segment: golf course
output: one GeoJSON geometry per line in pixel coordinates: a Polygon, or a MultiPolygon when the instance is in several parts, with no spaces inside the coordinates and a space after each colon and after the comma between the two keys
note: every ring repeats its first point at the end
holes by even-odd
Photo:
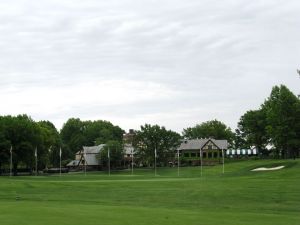
{"type": "Polygon", "coordinates": [[[300,160],[248,160],[250,161],[229,162],[225,164],[225,174],[222,173],[222,165],[203,167],[202,177],[200,167],[182,167],[178,176],[176,167],[172,168],[157,168],[157,177],[152,169],[135,169],[131,175],[131,170],[113,171],[110,176],[105,172],[71,173],[62,175],[32,176],[0,177],[0,220],[2,225],[94,225],[98,224],[109,225],[245,225],[300,225],[300,160]],[[260,167],[269,168],[282,166],[282,169],[274,171],[251,171],[260,167]]]}

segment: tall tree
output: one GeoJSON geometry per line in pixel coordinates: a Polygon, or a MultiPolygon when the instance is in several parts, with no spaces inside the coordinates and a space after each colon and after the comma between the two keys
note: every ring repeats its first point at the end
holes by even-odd
{"type": "Polygon", "coordinates": [[[190,127],[186,129],[184,129],[183,134],[184,137],[189,139],[204,138],[224,139],[228,141],[231,145],[233,142],[234,138],[234,134],[229,127],[228,127],[223,123],[217,120],[212,120],[197,125],[193,127],[190,127]]]}
{"type": "Polygon", "coordinates": [[[81,149],[82,149],[82,146],[87,145],[87,142],[85,137],[84,134],[86,128],[84,122],[83,122],[78,118],[70,118],[63,126],[60,133],[62,142],[63,142],[63,152],[67,152],[69,153],[67,157],[71,160],[74,156],[74,152],[75,153],[81,149]]]}
{"type": "Polygon", "coordinates": [[[61,133],[61,138],[64,145],[64,151],[71,153],[67,156],[71,159],[75,156],[73,155],[84,146],[92,146],[96,144],[102,144],[112,140],[116,141],[121,142],[124,131],[120,127],[116,126],[109,122],[100,120],[94,121],[82,121],[79,119],[71,118],[64,124],[61,133]]]}
{"type": "Polygon", "coordinates": [[[174,159],[174,151],[180,143],[181,138],[179,134],[175,132],[170,130],[166,130],[166,128],[158,125],[152,125],[146,124],[143,126],[141,126],[141,130],[137,132],[134,142],[134,145],[137,150],[140,160],[144,163],[148,165],[153,164],[155,157],[155,148],[156,150],[158,163],[159,162],[166,164],[169,159],[174,159]]]}
{"type": "MultiPolygon", "coordinates": [[[[59,165],[59,150],[61,146],[61,141],[59,133],[54,125],[49,121],[41,121],[37,123],[37,124],[40,130],[42,142],[43,143],[39,150],[44,152],[43,157],[41,160],[46,168],[47,165],[48,166],[53,166],[58,167],[59,165]]],[[[65,154],[63,154],[62,157],[63,159],[65,154]]]]}
{"type": "Polygon", "coordinates": [[[249,148],[253,146],[262,154],[266,153],[265,149],[268,143],[268,137],[266,129],[267,124],[267,120],[265,111],[261,109],[262,110],[252,110],[247,112],[241,117],[238,126],[236,141],[240,138],[245,142],[241,141],[237,144],[236,148],[249,148]]]}
{"type": "MultiPolygon", "coordinates": [[[[34,153],[35,149],[41,147],[42,143],[40,130],[36,123],[27,115],[19,115],[16,117],[6,116],[3,121],[5,130],[5,139],[10,141],[13,148],[13,160],[14,174],[17,175],[17,170],[18,164],[22,162],[24,164],[29,168],[34,168],[34,153]]],[[[42,152],[40,156],[42,156],[42,152]]]]}
{"type": "Polygon", "coordinates": [[[84,134],[86,138],[88,145],[101,144],[106,143],[109,141],[114,140],[120,142],[122,141],[122,136],[123,138],[124,131],[118,126],[113,125],[111,122],[101,120],[98,120],[94,121],[85,121],[85,126],[86,128],[84,134]]]}
{"type": "Polygon", "coordinates": [[[262,109],[266,111],[267,119],[267,124],[266,129],[271,140],[271,142],[282,155],[284,157],[293,157],[297,154],[299,154],[300,142],[300,101],[286,86],[282,85],[280,86],[275,86],[272,90],[271,95],[266,100],[262,106],[262,109]]]}
{"type": "Polygon", "coordinates": [[[11,142],[7,139],[6,131],[5,120],[7,118],[0,116],[0,176],[2,173],[2,166],[7,163],[9,162],[10,155],[10,151],[9,151],[11,146],[11,142]]]}
{"type": "Polygon", "coordinates": [[[103,150],[101,150],[98,156],[99,160],[100,159],[102,166],[107,167],[108,167],[108,161],[110,161],[110,164],[111,168],[115,168],[119,166],[119,167],[121,166],[121,162],[123,158],[124,154],[123,150],[122,145],[119,141],[115,141],[113,140],[107,142],[103,150]],[[108,159],[108,152],[109,150],[109,155],[110,157],[108,159]]]}

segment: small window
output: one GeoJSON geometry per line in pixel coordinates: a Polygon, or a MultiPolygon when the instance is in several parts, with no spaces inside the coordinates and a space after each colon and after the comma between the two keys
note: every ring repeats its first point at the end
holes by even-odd
{"type": "Polygon", "coordinates": [[[205,152],[201,153],[203,154],[203,158],[206,158],[207,157],[207,153],[205,152]]]}
{"type": "Polygon", "coordinates": [[[188,153],[184,153],[184,157],[189,157],[191,155],[188,153]]]}
{"type": "Polygon", "coordinates": [[[218,157],[218,153],[216,152],[214,152],[214,158],[217,158],[218,157]]]}
{"type": "Polygon", "coordinates": [[[191,157],[196,157],[196,153],[191,153],[191,157]]]}

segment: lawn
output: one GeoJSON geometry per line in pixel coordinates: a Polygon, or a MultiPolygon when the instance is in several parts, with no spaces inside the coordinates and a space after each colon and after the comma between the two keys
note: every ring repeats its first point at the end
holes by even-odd
{"type": "Polygon", "coordinates": [[[264,160],[251,161],[228,163],[225,168],[225,174],[222,174],[222,166],[203,167],[203,177],[200,176],[200,167],[182,167],[178,178],[176,168],[158,168],[156,178],[153,170],[147,169],[135,170],[132,177],[130,171],[113,172],[110,176],[103,172],[94,172],[86,174],[65,174],[61,177],[57,176],[19,177],[0,177],[0,220],[3,225],[92,225],[100,224],[107,225],[189,225],[273,225],[300,225],[300,160],[294,160],[280,161],[264,160]],[[285,165],[284,169],[278,171],[256,172],[250,170],[262,166],[276,166],[285,165]]]}

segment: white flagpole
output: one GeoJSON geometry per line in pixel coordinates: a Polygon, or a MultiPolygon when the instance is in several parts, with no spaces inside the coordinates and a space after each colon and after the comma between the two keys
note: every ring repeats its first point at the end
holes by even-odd
{"type": "Polygon", "coordinates": [[[110,177],[110,149],[108,147],[108,163],[109,175],[110,177]]]}
{"type": "Polygon", "coordinates": [[[37,146],[35,150],[35,154],[36,168],[36,177],[38,172],[37,163],[37,146]]]}
{"type": "Polygon", "coordinates": [[[86,171],[87,159],[85,150],[83,150],[84,152],[84,163],[85,161],[84,166],[85,170],[84,168],[85,172],[85,177],[86,175],[86,171]]]}
{"type": "Polygon", "coordinates": [[[62,151],[60,146],[60,153],[59,151],[60,161],[60,177],[61,175],[61,159],[62,151]]]}
{"type": "Polygon", "coordinates": [[[201,166],[200,164],[201,168],[201,176],[202,178],[203,168],[203,153],[201,149],[200,150],[200,162],[201,166]]]}
{"type": "MultiPolygon", "coordinates": [[[[48,150],[49,164],[51,164],[50,154],[51,154],[52,145],[51,145],[48,150]]],[[[46,167],[48,170],[48,164],[47,162],[46,167]]]]}
{"type": "Polygon", "coordinates": [[[179,162],[180,164],[179,153],[179,149],[177,149],[177,157],[178,163],[177,161],[178,165],[178,169],[177,173],[178,177],[180,174],[180,170],[179,172],[180,167],[179,162]]]}
{"type": "Polygon", "coordinates": [[[225,159],[224,154],[224,149],[222,149],[223,163],[223,175],[225,171],[224,163],[225,163],[224,157],[225,159]]]}
{"type": "Polygon", "coordinates": [[[10,177],[12,177],[12,146],[11,144],[10,153],[10,177]]]}
{"type": "Polygon", "coordinates": [[[155,149],[155,177],[157,174],[156,167],[156,163],[157,153],[156,146],[155,149]]]}
{"type": "Polygon", "coordinates": [[[131,173],[133,176],[133,148],[132,146],[131,153],[131,173]]]}

